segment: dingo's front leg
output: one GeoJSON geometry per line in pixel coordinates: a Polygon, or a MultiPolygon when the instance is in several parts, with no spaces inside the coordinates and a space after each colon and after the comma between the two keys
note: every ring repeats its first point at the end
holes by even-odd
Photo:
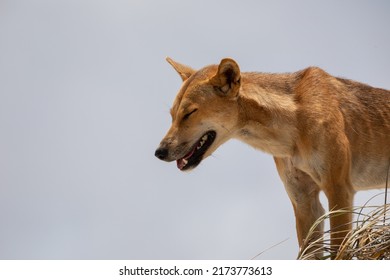
{"type": "Polygon", "coordinates": [[[328,197],[329,209],[330,211],[335,210],[346,210],[345,212],[343,211],[330,216],[331,241],[331,245],[334,250],[338,250],[343,241],[345,237],[352,228],[352,212],[353,200],[354,192],[352,192],[350,187],[346,187],[346,185],[341,185],[335,184],[332,189],[337,189],[337,192],[331,191],[326,191],[327,199],[328,197]]]}
{"type": "Polygon", "coordinates": [[[341,136],[337,137],[334,137],[336,145],[331,146],[330,142],[328,146],[328,152],[324,158],[324,162],[329,163],[322,166],[323,173],[321,175],[321,188],[327,197],[329,206],[329,211],[336,210],[345,210],[345,213],[332,215],[330,217],[331,245],[334,250],[338,250],[345,237],[352,228],[352,210],[354,194],[355,192],[352,186],[350,177],[351,161],[350,151],[348,141],[346,137],[341,136]]]}
{"type": "MultiPolygon", "coordinates": [[[[324,214],[324,210],[320,202],[319,197],[320,188],[311,178],[311,177],[302,171],[294,167],[289,158],[278,158],[274,157],[277,169],[292,203],[296,220],[296,230],[300,247],[302,246],[312,226],[317,219],[324,214]]],[[[312,236],[313,240],[317,240],[323,236],[323,222],[317,228],[314,235],[312,236]]],[[[321,257],[322,253],[318,253],[315,257],[321,257]]],[[[319,249],[313,247],[313,250],[319,249]]]]}

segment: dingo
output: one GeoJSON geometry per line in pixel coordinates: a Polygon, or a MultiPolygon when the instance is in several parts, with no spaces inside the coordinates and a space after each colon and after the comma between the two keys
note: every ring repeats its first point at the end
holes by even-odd
{"type": "MultiPolygon", "coordinates": [[[[170,162],[176,160],[179,170],[190,170],[211,154],[223,143],[232,138],[236,138],[258,149],[273,155],[276,166],[293,206],[296,219],[296,227],[299,244],[301,246],[310,228],[318,217],[323,214],[324,210],[319,201],[319,192],[323,191],[328,199],[329,209],[348,209],[352,207],[354,193],[358,190],[384,187],[390,161],[390,91],[373,87],[357,82],[332,76],[318,68],[312,67],[293,73],[285,74],[241,73],[238,64],[230,58],[223,59],[219,65],[208,66],[198,71],[167,58],[169,62],[182,78],[183,84],[171,108],[172,125],[155,153],[159,159],[170,162]]],[[[331,217],[330,226],[332,231],[331,242],[332,246],[339,246],[347,232],[351,227],[352,214],[331,217]]],[[[323,234],[323,224],[317,227],[318,237],[323,234]]]]}

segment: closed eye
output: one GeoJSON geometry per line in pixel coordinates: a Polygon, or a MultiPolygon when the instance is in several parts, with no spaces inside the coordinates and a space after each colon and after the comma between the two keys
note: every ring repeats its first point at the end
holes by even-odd
{"type": "Polygon", "coordinates": [[[192,114],[198,110],[199,109],[195,109],[190,112],[184,115],[183,120],[187,120],[192,114]]]}

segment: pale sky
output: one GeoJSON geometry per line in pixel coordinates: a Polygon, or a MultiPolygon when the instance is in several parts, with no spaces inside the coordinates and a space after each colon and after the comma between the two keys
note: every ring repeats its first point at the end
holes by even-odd
{"type": "MultiPolygon", "coordinates": [[[[286,239],[283,243],[260,255],[258,259],[294,259],[298,251],[293,210],[275,168],[272,157],[237,141],[227,142],[190,174],[180,172],[174,163],[169,164],[155,159],[154,152],[170,125],[169,109],[181,84],[180,78],[165,60],[166,55],[195,68],[218,63],[223,57],[233,57],[243,71],[284,72],[296,71],[311,65],[319,66],[332,74],[360,81],[378,87],[390,89],[390,1],[189,1],[75,0],[2,0],[0,7],[0,259],[248,259],[286,239]]],[[[359,192],[355,204],[361,205],[380,191],[359,192]]]]}

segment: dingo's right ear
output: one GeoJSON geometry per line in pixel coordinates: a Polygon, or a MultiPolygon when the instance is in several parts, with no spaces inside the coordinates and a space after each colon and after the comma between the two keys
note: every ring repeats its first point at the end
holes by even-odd
{"type": "Polygon", "coordinates": [[[168,57],[166,57],[166,61],[174,68],[181,77],[183,81],[183,82],[188,79],[191,75],[197,72],[190,67],[179,63],[175,61],[168,57]]]}

